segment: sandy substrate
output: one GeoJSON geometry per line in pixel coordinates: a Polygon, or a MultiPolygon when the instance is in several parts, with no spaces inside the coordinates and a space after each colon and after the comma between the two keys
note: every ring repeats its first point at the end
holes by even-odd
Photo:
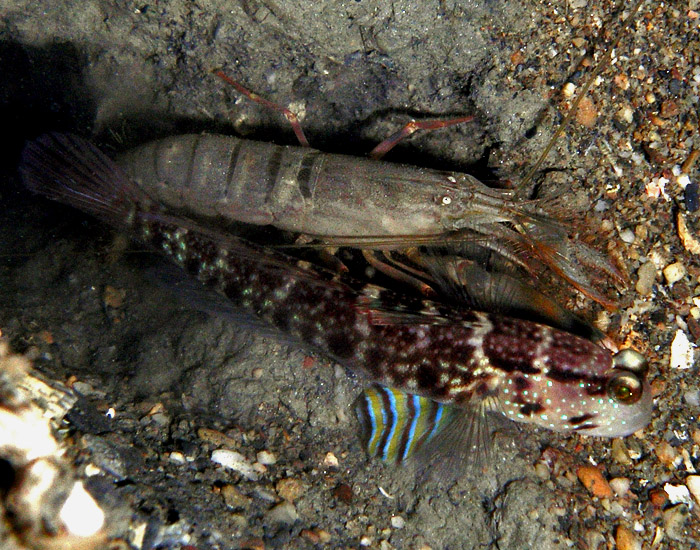
{"type": "Polygon", "coordinates": [[[411,474],[367,460],[359,444],[351,406],[362,385],[347,372],[276,337],[241,328],[225,317],[203,314],[143,274],[150,258],[136,245],[115,244],[114,232],[80,213],[27,195],[18,182],[16,168],[23,143],[45,131],[70,131],[92,138],[107,151],[122,150],[156,137],[192,131],[222,132],[290,144],[295,138],[283,119],[238,96],[210,72],[219,67],[258,93],[296,109],[313,146],[326,151],[361,155],[412,117],[475,115],[475,122],[414,137],[387,159],[468,171],[484,179],[518,180],[535,161],[566,109],[565,82],[581,85],[587,73],[578,69],[586,51],[601,52],[617,34],[619,16],[608,1],[498,2],[249,1],[167,2],[95,1],[11,2],[0,0],[0,117],[8,144],[0,159],[0,330],[17,351],[28,354],[43,375],[72,385],[81,396],[68,418],[67,453],[108,515],[109,534],[139,548],[194,546],[198,548],[501,548],[686,548],[700,547],[700,503],[688,492],[700,463],[700,384],[695,361],[671,363],[671,343],[683,333],[692,343],[700,339],[700,276],[697,207],[690,196],[699,176],[691,152],[700,149],[697,112],[700,78],[697,1],[646,2],[591,92],[586,107],[558,141],[536,178],[543,196],[576,197],[589,213],[577,215],[597,247],[608,251],[629,273],[630,285],[619,297],[620,309],[607,313],[570,289],[569,306],[598,321],[615,340],[637,348],[649,359],[656,406],[652,423],[642,432],[617,442],[526,429],[500,437],[486,473],[464,465],[465,476],[447,489],[416,482],[411,474]],[[216,449],[236,450],[255,471],[246,476],[211,461],[216,449]],[[679,216],[688,227],[684,241],[678,235],[679,216]],[[588,474],[600,477],[598,484],[583,486],[588,474]]]}

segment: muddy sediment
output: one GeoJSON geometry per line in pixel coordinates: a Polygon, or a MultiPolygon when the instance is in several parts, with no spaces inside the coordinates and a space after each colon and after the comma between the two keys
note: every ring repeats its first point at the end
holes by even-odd
{"type": "Polygon", "coordinates": [[[619,14],[610,3],[446,2],[298,2],[70,2],[0,4],[0,107],[8,145],[0,159],[0,330],[17,351],[28,354],[41,374],[71,385],[80,397],[67,417],[68,454],[110,519],[110,533],[137,548],[192,546],[199,548],[599,548],[624,547],[695,548],[699,535],[696,469],[700,467],[700,389],[694,357],[671,356],[671,343],[685,335],[691,344],[700,339],[700,268],[692,243],[698,227],[693,195],[699,173],[691,152],[698,149],[698,6],[691,1],[671,5],[649,1],[622,36],[611,66],[603,71],[582,114],[567,128],[535,179],[540,193],[555,203],[578,197],[575,230],[590,227],[585,239],[614,257],[631,282],[619,295],[620,309],[608,313],[571,290],[568,305],[649,358],[656,406],[652,423],[641,433],[616,442],[527,429],[499,435],[488,474],[464,465],[465,475],[447,490],[417,481],[412,474],[366,460],[351,409],[362,383],[344,370],[285,341],[188,302],[148,275],[154,262],[140,246],[122,242],[111,230],[73,210],[27,195],[15,172],[23,142],[47,131],[71,131],[93,139],[107,151],[116,152],[154,138],[185,132],[221,132],[292,145],[295,137],[283,118],[239,97],[210,71],[220,68],[255,91],[297,111],[312,145],[322,150],[361,155],[413,117],[476,115],[474,122],[416,136],[388,156],[387,160],[468,171],[492,182],[517,181],[536,160],[591,66],[618,32],[619,14]],[[212,456],[234,461],[234,470],[212,460],[212,456]],[[237,455],[212,455],[222,448],[237,455]]]}

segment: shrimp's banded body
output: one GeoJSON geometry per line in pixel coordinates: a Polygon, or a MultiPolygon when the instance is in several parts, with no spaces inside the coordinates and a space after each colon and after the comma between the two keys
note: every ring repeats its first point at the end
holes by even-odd
{"type": "Polygon", "coordinates": [[[508,204],[507,193],[491,189],[467,174],[403,165],[344,155],[324,153],[307,147],[285,146],[221,135],[189,134],[153,141],[121,154],[117,159],[119,165],[152,196],[169,207],[187,209],[193,214],[261,225],[269,224],[281,229],[312,235],[341,236],[432,235],[485,223],[508,220],[507,210],[516,204],[508,204]]]}
{"type": "Polygon", "coordinates": [[[221,135],[187,134],[149,142],[119,155],[116,162],[144,191],[158,202],[189,216],[258,225],[269,225],[327,243],[372,248],[398,249],[423,244],[444,244],[448,238],[472,240],[535,273],[544,265],[589,296],[607,305],[612,304],[593,284],[591,278],[601,276],[618,281],[619,274],[606,258],[584,244],[570,239],[568,228],[545,212],[537,201],[524,200],[505,190],[493,189],[466,173],[445,171],[318,151],[308,147],[284,146],[221,135]]]}

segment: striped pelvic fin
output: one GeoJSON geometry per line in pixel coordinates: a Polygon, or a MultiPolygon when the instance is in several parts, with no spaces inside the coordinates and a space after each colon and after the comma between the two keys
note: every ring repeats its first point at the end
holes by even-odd
{"type": "Polygon", "coordinates": [[[381,386],[374,386],[365,390],[358,399],[355,406],[356,414],[361,426],[361,440],[368,454],[390,464],[400,464],[413,455],[425,444],[435,437],[455,416],[455,408],[432,400],[395,389],[381,386]]]}

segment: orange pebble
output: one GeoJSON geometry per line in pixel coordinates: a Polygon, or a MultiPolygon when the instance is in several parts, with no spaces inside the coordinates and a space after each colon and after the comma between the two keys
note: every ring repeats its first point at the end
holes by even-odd
{"type": "Polygon", "coordinates": [[[587,97],[585,97],[580,101],[576,115],[576,120],[581,124],[589,128],[593,127],[595,125],[598,115],[597,110],[592,100],[587,97]]]}
{"type": "Polygon", "coordinates": [[[609,498],[613,496],[613,492],[608,482],[604,477],[601,471],[596,466],[580,466],[577,470],[577,477],[590,493],[599,498],[609,498]]]}
{"type": "Polygon", "coordinates": [[[668,494],[662,489],[655,489],[649,492],[649,499],[653,506],[658,509],[662,508],[668,501],[668,494]]]}
{"type": "Polygon", "coordinates": [[[616,545],[619,550],[641,550],[641,542],[638,537],[633,531],[622,525],[619,525],[616,530],[615,537],[615,541],[616,545]]]}

